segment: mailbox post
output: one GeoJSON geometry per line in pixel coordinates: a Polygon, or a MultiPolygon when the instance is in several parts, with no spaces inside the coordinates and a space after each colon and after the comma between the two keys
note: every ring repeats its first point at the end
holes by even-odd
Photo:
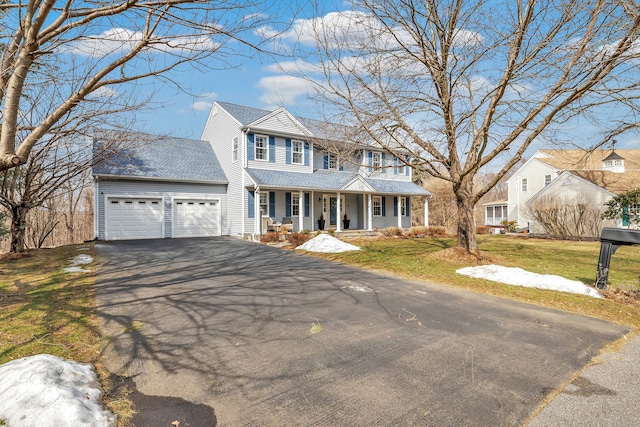
{"type": "Polygon", "coordinates": [[[596,277],[596,287],[603,290],[607,285],[611,257],[622,245],[640,245],[640,230],[623,229],[617,228],[605,227],[602,231],[600,240],[601,244],[598,266],[596,277]]]}

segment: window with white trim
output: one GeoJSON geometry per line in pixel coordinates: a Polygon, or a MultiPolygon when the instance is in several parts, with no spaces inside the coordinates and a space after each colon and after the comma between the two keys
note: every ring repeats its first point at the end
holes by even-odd
{"type": "Polygon", "coordinates": [[[260,195],[260,211],[262,216],[264,216],[268,215],[269,210],[268,201],[268,192],[262,192],[258,195],[260,195]]]}
{"type": "Polygon", "coordinates": [[[292,216],[299,216],[300,211],[299,210],[300,200],[299,193],[292,193],[291,198],[291,208],[292,216]]]}
{"type": "Polygon", "coordinates": [[[544,185],[546,186],[550,184],[552,179],[552,175],[549,174],[544,176],[544,185]]]}
{"type": "Polygon", "coordinates": [[[378,217],[382,216],[382,197],[380,196],[374,196],[372,197],[373,207],[373,216],[378,217]]]}
{"type": "Polygon", "coordinates": [[[325,154],[327,158],[327,169],[337,169],[338,165],[337,156],[328,152],[325,154]]]}
{"type": "Polygon", "coordinates": [[[292,141],[292,163],[295,164],[303,164],[304,160],[303,159],[303,154],[304,146],[302,141],[294,141],[296,140],[292,141]]]}
{"type": "Polygon", "coordinates": [[[255,160],[268,160],[268,137],[263,135],[255,135],[255,143],[254,141],[255,149],[255,160]]]}
{"type": "Polygon", "coordinates": [[[407,214],[407,198],[405,197],[401,197],[401,216],[406,216],[407,214]]]}
{"type": "Polygon", "coordinates": [[[523,192],[527,192],[528,182],[526,178],[522,178],[524,179],[521,179],[521,191],[523,192]]]}
{"type": "Polygon", "coordinates": [[[405,174],[405,169],[406,165],[401,161],[403,160],[398,159],[397,162],[397,168],[398,174],[403,175],[405,174]]]}
{"type": "Polygon", "coordinates": [[[375,170],[380,170],[382,166],[382,153],[378,152],[373,152],[372,155],[372,168],[375,170]]]}
{"type": "Polygon", "coordinates": [[[239,142],[238,141],[238,137],[234,137],[232,141],[232,162],[236,162],[238,159],[238,146],[239,142]]]}

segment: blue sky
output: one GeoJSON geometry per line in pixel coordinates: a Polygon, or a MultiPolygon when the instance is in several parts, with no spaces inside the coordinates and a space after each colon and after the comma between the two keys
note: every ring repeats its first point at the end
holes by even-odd
{"type": "MultiPolygon", "coordinates": [[[[285,75],[278,70],[277,61],[286,66],[293,66],[297,58],[285,57],[276,58],[266,55],[258,55],[234,68],[225,70],[208,70],[184,68],[179,72],[173,74],[172,78],[185,88],[187,92],[182,92],[170,87],[163,88],[156,98],[162,105],[148,113],[138,115],[137,128],[149,132],[167,134],[189,138],[200,138],[210,108],[214,100],[230,102],[259,108],[272,109],[283,106],[296,115],[315,118],[321,117],[315,112],[314,102],[308,99],[306,95],[309,85],[302,79],[285,75]]],[[[312,45],[312,40],[304,36],[306,26],[315,11],[310,8],[299,11],[297,16],[290,15],[282,18],[292,21],[292,27],[278,38],[281,43],[280,47],[291,47],[297,41],[308,47],[312,45]]],[[[569,124],[569,135],[575,134],[576,144],[584,144],[597,129],[591,129],[588,122],[569,124]]],[[[638,138],[633,134],[619,137],[618,148],[638,148],[638,138]]],[[[348,6],[338,3],[331,6],[327,3],[323,12],[325,17],[328,12],[349,10],[348,6]]],[[[347,26],[338,19],[330,23],[348,32],[347,26]]],[[[262,29],[262,33],[269,32],[272,28],[262,29]]],[[[252,33],[249,37],[255,40],[256,35],[252,33]]],[[[533,148],[544,148],[535,143],[533,148]]]]}

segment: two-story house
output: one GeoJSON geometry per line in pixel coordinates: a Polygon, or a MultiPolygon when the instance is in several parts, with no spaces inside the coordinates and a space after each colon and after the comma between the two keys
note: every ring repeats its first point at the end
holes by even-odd
{"type": "MultiPolygon", "coordinates": [[[[521,167],[513,175],[508,182],[508,195],[507,208],[509,220],[516,220],[519,227],[528,227],[534,232],[541,232],[527,213],[528,207],[537,200],[544,198],[560,200],[564,203],[580,202],[604,209],[604,204],[613,197],[640,186],[640,150],[597,150],[593,151],[579,150],[539,150],[521,167]]],[[[625,226],[624,217],[617,223],[604,223],[608,226],[625,226]]]]}
{"type": "Polygon", "coordinates": [[[240,237],[258,236],[285,222],[295,231],[326,229],[343,230],[348,219],[348,229],[372,230],[389,227],[411,227],[411,202],[424,203],[424,223],[428,225],[428,202],[429,192],[412,182],[412,171],[404,161],[368,144],[352,146],[350,159],[323,148],[323,142],[328,142],[323,122],[295,117],[283,108],[271,111],[216,101],[212,107],[200,141],[112,131],[105,137],[96,139],[96,147],[104,146],[109,138],[129,139],[124,148],[94,167],[95,193],[95,234],[100,239],[139,239],[228,235],[240,237]]]}
{"type": "Polygon", "coordinates": [[[411,201],[417,200],[425,205],[425,223],[428,224],[428,201],[429,192],[412,182],[412,170],[401,160],[372,146],[365,144],[353,148],[353,158],[343,158],[322,146],[329,136],[324,134],[322,122],[293,116],[284,108],[271,111],[217,101],[212,108],[201,139],[209,140],[229,182],[227,192],[229,222],[224,234],[243,236],[263,233],[270,222],[280,223],[290,218],[295,231],[320,229],[319,219],[324,220],[325,229],[332,228],[339,232],[344,228],[343,218],[349,219],[349,229],[370,230],[394,226],[406,228],[411,226],[411,201]]]}

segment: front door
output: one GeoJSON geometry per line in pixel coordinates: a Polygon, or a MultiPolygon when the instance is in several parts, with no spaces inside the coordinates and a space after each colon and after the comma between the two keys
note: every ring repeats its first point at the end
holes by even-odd
{"type": "Polygon", "coordinates": [[[336,225],[337,213],[337,198],[335,197],[330,197],[329,200],[329,211],[330,225],[336,225]]]}

